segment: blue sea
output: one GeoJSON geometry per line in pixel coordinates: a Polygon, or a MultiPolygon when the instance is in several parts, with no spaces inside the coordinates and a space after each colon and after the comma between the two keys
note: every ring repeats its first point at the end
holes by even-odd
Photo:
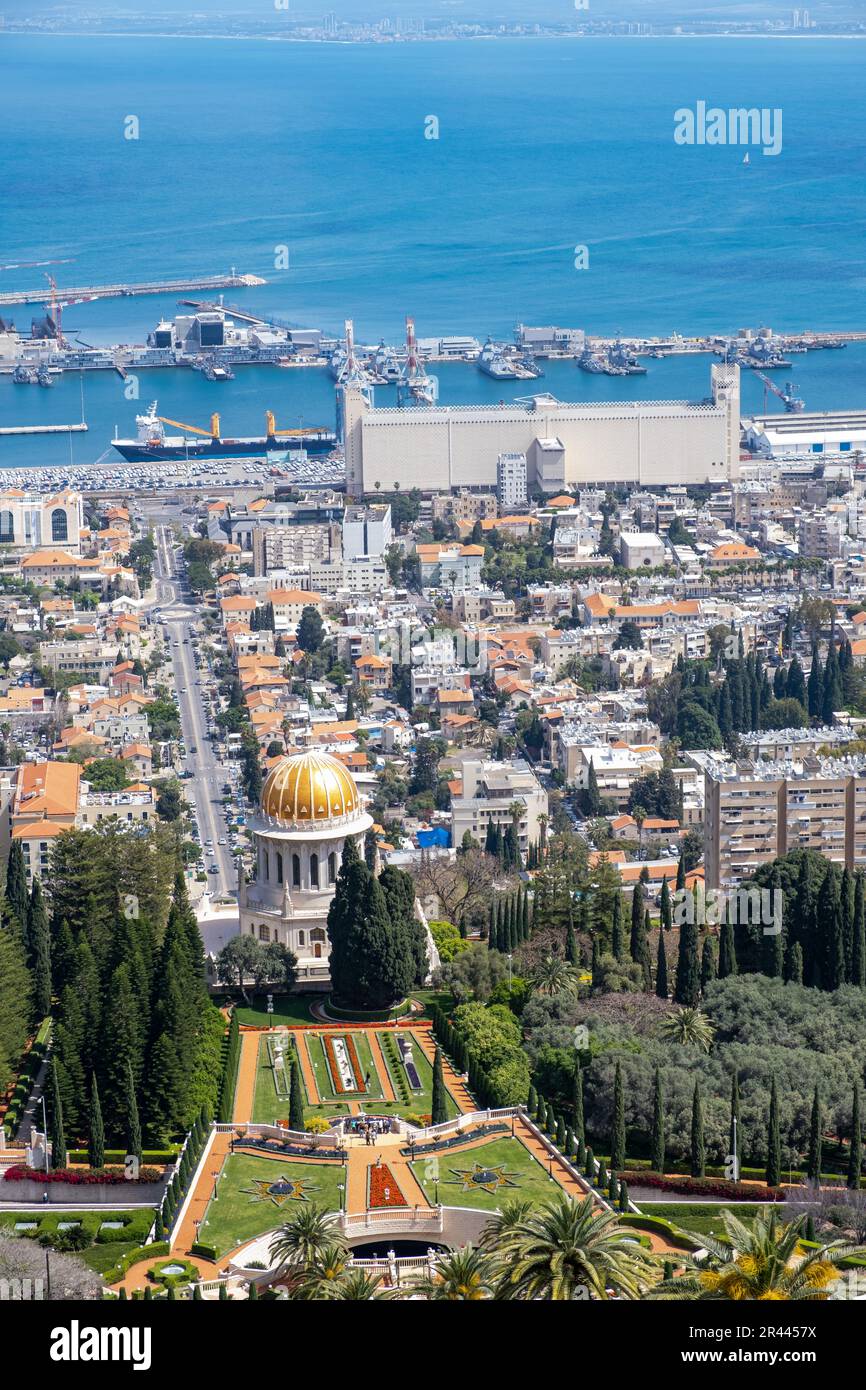
{"type": "MultiPolygon", "coordinates": [[[[556,323],[602,333],[697,333],[766,323],[783,330],[866,328],[866,147],[862,98],[866,44],[816,40],[518,40],[380,47],[207,40],[4,36],[0,54],[0,264],[70,257],[54,269],[60,285],[168,278],[238,269],[266,277],[267,285],[228,297],[293,323],[336,331],[352,316],[360,340],[399,339],[409,312],[423,337],[448,332],[509,337],[516,323],[556,323]],[[783,152],[775,159],[735,147],[679,146],[673,140],[674,112],[702,100],[712,105],[782,108],[783,152]],[[575,246],[589,248],[589,269],[575,270],[575,246]],[[129,116],[139,120],[139,139],[123,138],[129,116]],[[289,269],[274,269],[280,247],[288,247],[289,269]],[[439,139],[426,139],[433,116],[439,139]]],[[[333,391],[323,373],[248,370],[219,387],[189,372],[142,374],[142,396],[159,395],[161,411],[196,424],[218,406],[230,431],[257,429],[268,405],[287,423],[333,418],[333,391]]],[[[543,386],[564,398],[705,396],[709,384],[706,358],[649,364],[645,379],[593,379],[564,363],[551,368],[543,386]]],[[[159,316],[178,312],[174,298],[123,299],[67,309],[65,329],[91,343],[142,341],[159,316]]],[[[811,409],[863,405],[866,350],[796,357],[791,375],[811,409]]],[[[71,442],[75,462],[97,457],[116,425],[129,434],[135,410],[118,378],[91,373],[84,386],[90,433],[71,442]]],[[[66,379],[49,391],[14,387],[0,379],[0,424],[78,419],[80,385],[66,379]]],[[[439,369],[442,400],[488,400],[526,392],[491,382],[469,367],[439,369]]],[[[0,463],[69,462],[69,440],[1,440],[0,463]]],[[[0,271],[3,289],[39,284],[42,269],[0,271]]],[[[750,378],[746,405],[762,406],[762,387],[750,378]]],[[[14,312],[18,323],[29,323],[30,307],[14,312]]]]}

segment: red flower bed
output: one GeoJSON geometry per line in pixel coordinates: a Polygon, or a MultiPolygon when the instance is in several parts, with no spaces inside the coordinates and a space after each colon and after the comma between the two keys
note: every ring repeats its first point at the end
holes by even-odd
{"type": "MultiPolygon", "coordinates": [[[[340,1095],[349,1093],[343,1084],[333,1047],[333,1040],[331,1035],[325,1035],[323,1040],[333,1087],[335,1094],[340,1095]]],[[[364,1093],[366,1089],[362,1077],[359,1060],[353,1039],[349,1036],[343,1036],[342,1040],[345,1045],[356,1083],[355,1089],[352,1093],[364,1093]]]]}
{"type": "Polygon", "coordinates": [[[632,1187],[646,1187],[668,1192],[689,1195],[704,1195],[730,1200],[780,1201],[786,1196],[782,1187],[770,1187],[755,1182],[741,1183],[712,1178],[697,1178],[686,1175],[671,1178],[654,1172],[626,1171],[619,1174],[632,1187]]]}
{"type": "Polygon", "coordinates": [[[390,1208],[406,1208],[408,1204],[404,1198],[387,1164],[371,1165],[368,1171],[369,1198],[368,1203],[369,1209],[390,1208]]]}
{"type": "Polygon", "coordinates": [[[128,1179],[122,1168],[98,1169],[54,1169],[47,1172],[22,1165],[14,1165],[5,1170],[5,1178],[10,1181],[25,1180],[36,1182],[44,1185],[50,1183],[66,1183],[78,1185],[104,1185],[144,1183],[153,1183],[161,1181],[163,1175],[162,1170],[154,1168],[140,1168],[138,1179],[128,1179]]]}

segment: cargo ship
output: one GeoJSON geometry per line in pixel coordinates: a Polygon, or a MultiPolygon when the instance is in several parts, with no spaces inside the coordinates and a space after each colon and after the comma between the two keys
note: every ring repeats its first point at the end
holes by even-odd
{"type": "Polygon", "coordinates": [[[277,430],[273,413],[266,411],[266,434],[262,436],[229,438],[221,435],[219,414],[212,415],[210,431],[157,415],[157,402],[153,402],[148,411],[136,417],[137,437],[133,439],[113,438],[112,445],[123,458],[130,462],[157,462],[169,460],[193,460],[221,458],[265,457],[270,451],[296,449],[318,457],[329,454],[337,447],[337,434],[319,427],[277,430]],[[166,433],[166,424],[184,432],[173,436],[166,433]]]}

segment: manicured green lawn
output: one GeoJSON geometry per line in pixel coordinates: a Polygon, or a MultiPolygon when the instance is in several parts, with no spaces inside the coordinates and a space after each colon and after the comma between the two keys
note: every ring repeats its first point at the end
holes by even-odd
{"type": "MultiPolygon", "coordinates": [[[[362,1101],[383,1099],[383,1095],[378,1079],[378,1074],[372,1060],[369,1041],[363,1032],[352,1030],[350,1035],[354,1041],[362,1076],[370,1076],[366,1091],[351,1093],[349,1099],[362,1101]]],[[[339,1099],[333,1088],[325,1056],[323,1040],[319,1035],[313,1036],[307,1032],[305,1036],[308,1052],[313,1068],[319,1094],[325,1102],[332,1102],[339,1099]]]]}
{"type": "Polygon", "coordinates": [[[240,1005],[235,1010],[239,1024],[263,1027],[287,1025],[309,1024],[315,1021],[309,1010],[310,1003],[325,997],[321,995],[286,994],[274,996],[274,1011],[272,1015],[267,1014],[265,996],[254,996],[252,1007],[240,1005]]]}
{"type": "Polygon", "coordinates": [[[345,1170],[342,1165],[322,1161],[310,1163],[254,1157],[235,1153],[227,1158],[219,1182],[217,1197],[209,1202],[199,1234],[200,1241],[214,1246],[221,1255],[250,1239],[279,1226],[301,1205],[313,1204],[337,1211],[341,1206],[341,1195],[338,1184],[345,1182],[345,1170]],[[292,1199],[279,1204],[263,1188],[285,1180],[304,1184],[307,1201],[292,1199]]]}
{"type": "Polygon", "coordinates": [[[436,1201],[438,1169],[438,1200],[444,1206],[463,1206],[496,1211],[510,1198],[528,1198],[538,1203],[552,1198],[561,1190],[545,1169],[528,1151],[518,1139],[502,1138],[479,1146],[451,1151],[446,1150],[420,1158],[411,1166],[431,1203],[436,1201]],[[471,1178],[479,1170],[492,1171],[490,1190],[471,1178]]]}
{"type": "MultiPolygon", "coordinates": [[[[260,1038],[252,1120],[261,1123],[272,1123],[278,1120],[287,1120],[289,1112],[288,1098],[277,1094],[267,1043],[267,1037],[260,1038]]],[[[320,1115],[327,1118],[348,1113],[348,1106],[343,1103],[311,1106],[305,1103],[305,1118],[309,1119],[312,1115],[320,1115]]]]}
{"type": "Polygon", "coordinates": [[[727,1207],[744,1225],[751,1226],[761,1206],[756,1203],[735,1204],[727,1203],[710,1204],[698,1203],[659,1203],[642,1201],[638,1204],[644,1214],[662,1218],[682,1230],[699,1235],[725,1236],[725,1229],[721,1213],[727,1207]]]}

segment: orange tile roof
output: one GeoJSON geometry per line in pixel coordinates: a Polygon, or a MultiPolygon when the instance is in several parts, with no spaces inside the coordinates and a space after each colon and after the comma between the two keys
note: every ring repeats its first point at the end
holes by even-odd
{"type": "Polygon", "coordinates": [[[757,549],[743,543],[733,542],[725,542],[716,547],[711,553],[711,560],[724,559],[744,560],[751,559],[760,559],[760,553],[757,549]]]}
{"type": "Polygon", "coordinates": [[[20,766],[15,804],[15,813],[32,814],[37,811],[44,815],[61,815],[74,816],[77,812],[81,769],[77,764],[48,761],[40,763],[25,763],[20,766]]]}

